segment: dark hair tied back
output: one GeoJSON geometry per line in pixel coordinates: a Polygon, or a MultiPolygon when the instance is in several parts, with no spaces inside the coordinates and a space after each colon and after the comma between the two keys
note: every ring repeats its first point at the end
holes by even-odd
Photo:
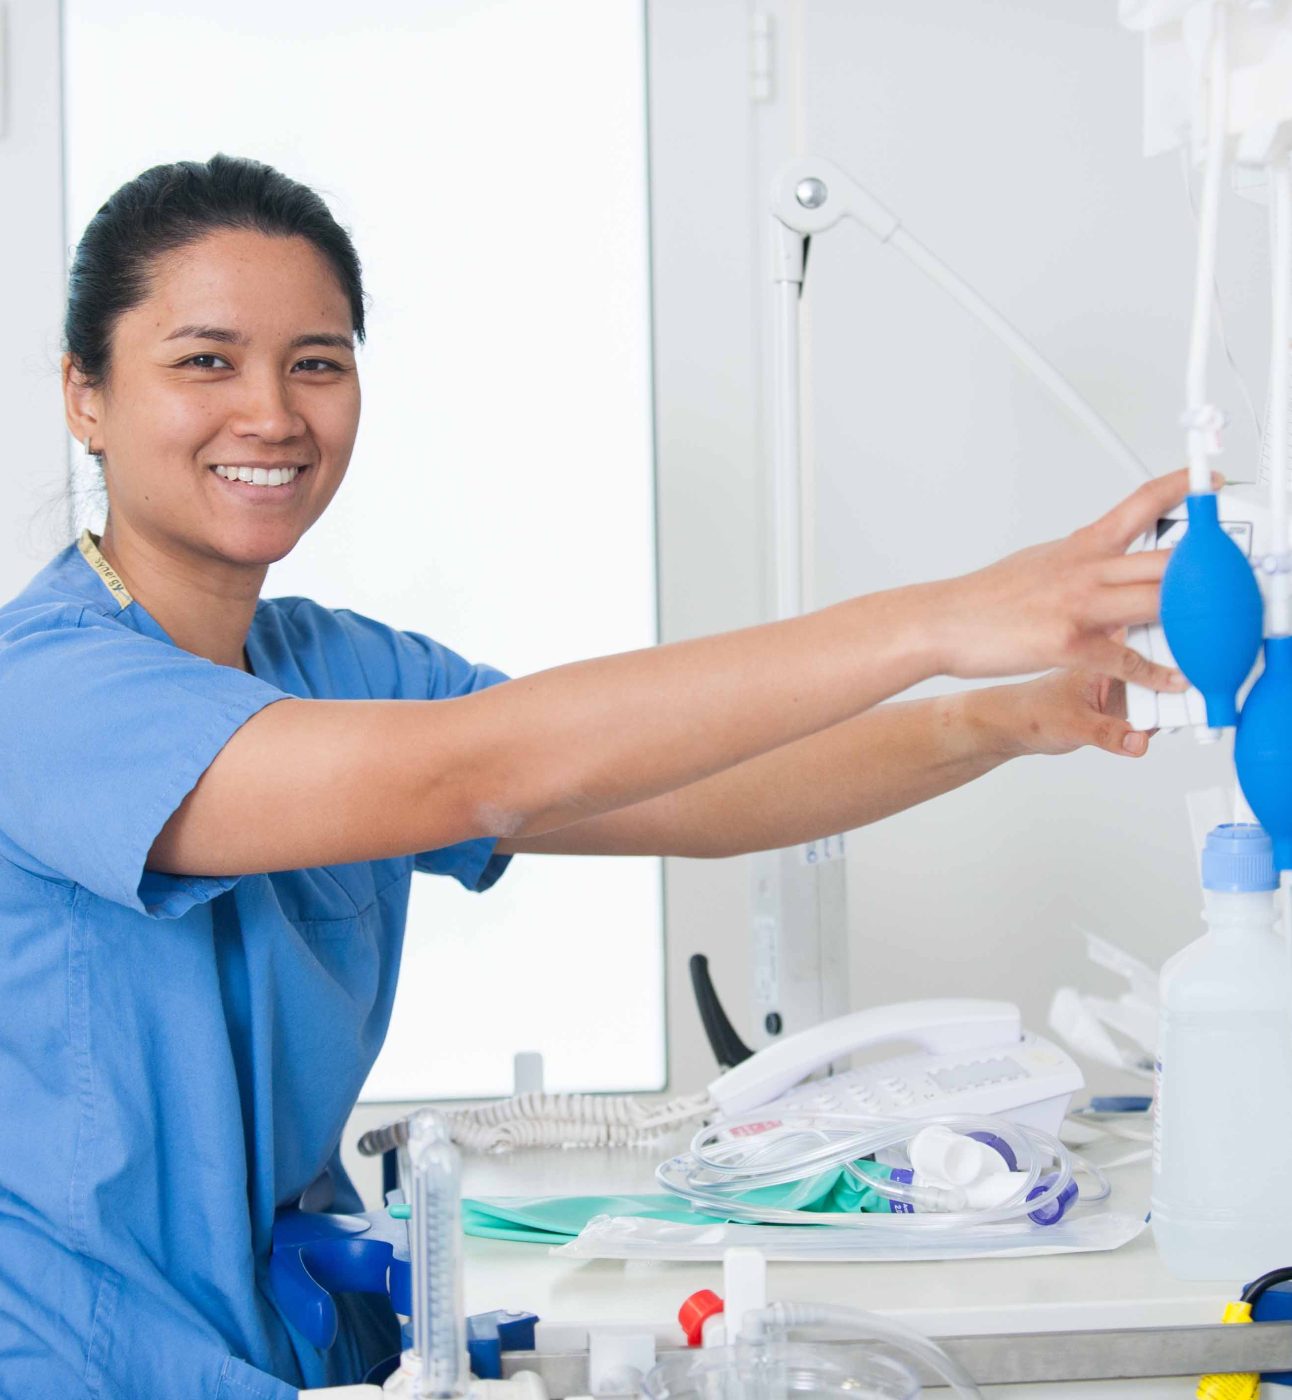
{"type": "Polygon", "coordinates": [[[161,255],[181,249],[220,229],[247,229],[274,236],[306,238],[327,259],[349,301],[356,340],[364,339],[364,305],[360,263],[348,233],[338,224],[318,194],[262,162],[218,154],[205,163],[186,161],[152,167],[116,191],[91,219],[76,250],[70,274],[64,333],[66,348],[78,369],[94,384],[103,383],[109,372],[111,338],[118,316],[146,299],[153,262],[161,255]]]}

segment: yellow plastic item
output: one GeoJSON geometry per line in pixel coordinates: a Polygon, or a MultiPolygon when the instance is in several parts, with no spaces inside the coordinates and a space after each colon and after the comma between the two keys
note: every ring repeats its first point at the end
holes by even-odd
{"type": "MultiPolygon", "coordinates": [[[[1197,1384],[1196,1395],[1199,1400],[1256,1400],[1260,1386],[1260,1378],[1258,1373],[1219,1373],[1204,1375],[1197,1384]]],[[[1231,1302],[1226,1305],[1222,1321],[1226,1324],[1249,1324],[1252,1320],[1252,1309],[1250,1304],[1242,1302],[1231,1302]]]]}

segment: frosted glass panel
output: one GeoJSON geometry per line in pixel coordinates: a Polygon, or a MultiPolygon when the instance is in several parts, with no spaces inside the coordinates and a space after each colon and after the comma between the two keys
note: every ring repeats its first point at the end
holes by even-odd
{"type": "MultiPolygon", "coordinates": [[[[643,16],[639,0],[390,0],[374,8],[327,0],[223,1],[65,0],[68,207],[72,242],[110,191],[151,164],[224,152],[260,158],[317,187],[356,238],[371,301],[367,347],[360,353],[364,416],[349,476],[327,516],[267,580],[268,595],[300,593],[427,634],[516,675],[577,658],[649,645],[656,639],[643,16]]],[[[661,875],[656,860],[525,858],[486,896],[470,895],[441,879],[415,878],[404,967],[390,1038],[364,1097],[405,1099],[507,1092],[514,1051],[542,1051],[554,1090],[647,1089],[664,1083],[661,875]]]]}

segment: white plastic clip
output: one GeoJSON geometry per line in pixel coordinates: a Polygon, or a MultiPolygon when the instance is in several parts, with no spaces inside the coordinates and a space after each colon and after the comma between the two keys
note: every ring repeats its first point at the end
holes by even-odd
{"type": "Polygon", "coordinates": [[[758,1249],[747,1247],[726,1249],[723,1256],[724,1313],[728,1345],[745,1338],[745,1320],[750,1312],[762,1312],[767,1306],[766,1283],[766,1259],[758,1249]]]}
{"type": "Polygon", "coordinates": [[[1206,455],[1213,456],[1218,455],[1222,450],[1222,434],[1229,421],[1227,414],[1215,405],[1207,403],[1195,410],[1187,410],[1181,415],[1180,424],[1191,434],[1196,434],[1201,440],[1206,455]]]}

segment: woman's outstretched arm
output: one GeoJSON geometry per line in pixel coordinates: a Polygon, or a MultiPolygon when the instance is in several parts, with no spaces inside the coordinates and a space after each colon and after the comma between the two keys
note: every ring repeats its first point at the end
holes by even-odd
{"type": "Polygon", "coordinates": [[[1121,716],[1120,684],[1078,673],[1054,673],[1031,682],[971,691],[951,696],[882,705],[837,726],[650,801],[539,836],[501,840],[497,849],[504,853],[674,855],[701,858],[726,857],[809,842],[878,821],[978,778],[1011,758],[1038,753],[1065,753],[1087,744],[1132,758],[1146,752],[1149,736],[1132,731],[1121,716]]]}
{"type": "Polygon", "coordinates": [[[784,622],[556,668],[445,702],[280,700],[254,715],[228,742],[163,828],[149,855],[150,868],[181,874],[237,874],[375,859],[421,851],[479,836],[526,839],[657,798],[842,724],[935,673],[967,677],[1078,667],[1168,690],[1182,687],[1181,677],[1130,652],[1114,635],[1123,626],[1156,618],[1164,553],[1123,554],[1133,539],[1185,494],[1184,472],[1150,482],[1093,525],[961,578],[869,595],[784,622]]]}

